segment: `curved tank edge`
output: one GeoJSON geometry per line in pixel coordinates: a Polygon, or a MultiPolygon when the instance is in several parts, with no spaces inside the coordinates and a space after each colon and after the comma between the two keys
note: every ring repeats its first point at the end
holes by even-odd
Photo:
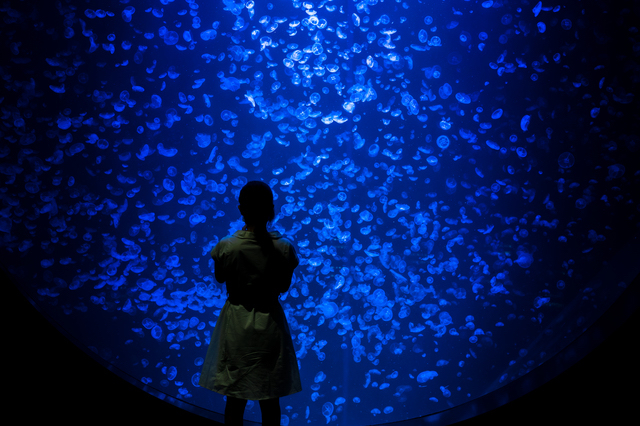
{"type": "MultiPolygon", "coordinates": [[[[596,321],[584,330],[578,337],[549,359],[538,366],[528,373],[509,383],[473,400],[446,410],[421,417],[398,422],[386,423],[384,425],[407,426],[415,426],[427,424],[448,425],[454,424],[464,421],[500,408],[517,399],[524,396],[554,379],[586,357],[627,321],[640,309],[640,271],[634,271],[635,275],[628,280],[628,285],[622,293],[604,312],[596,321]]],[[[640,253],[640,241],[636,241],[632,245],[631,255],[640,253]]]]}

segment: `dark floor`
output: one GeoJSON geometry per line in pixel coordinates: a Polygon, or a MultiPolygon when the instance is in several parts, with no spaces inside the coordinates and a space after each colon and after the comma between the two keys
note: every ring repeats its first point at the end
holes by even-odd
{"type": "MultiPolygon", "coordinates": [[[[105,424],[112,422],[124,426],[135,423],[164,425],[176,422],[190,426],[211,425],[215,423],[162,401],[129,384],[103,367],[60,335],[56,329],[43,319],[12,285],[3,285],[7,299],[6,312],[21,312],[20,316],[13,314],[4,322],[2,377],[8,399],[3,402],[6,418],[21,417],[21,422],[63,421],[68,426],[83,425],[98,420],[105,424]]],[[[637,310],[635,314],[606,340],[585,358],[559,376],[530,393],[497,409],[458,424],[464,426],[491,424],[493,426],[508,425],[543,424],[547,422],[573,424],[601,424],[616,425],[631,424],[628,419],[637,418],[638,381],[640,377],[638,364],[639,316],[637,310]]]]}

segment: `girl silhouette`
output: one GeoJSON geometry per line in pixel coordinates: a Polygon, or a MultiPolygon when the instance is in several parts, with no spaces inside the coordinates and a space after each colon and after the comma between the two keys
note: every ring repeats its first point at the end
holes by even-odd
{"type": "Polygon", "coordinates": [[[288,291],[298,259],[293,245],[277,232],[267,232],[267,223],[275,218],[272,190],[263,182],[253,181],[247,183],[242,189],[239,196],[239,208],[245,223],[244,228],[221,240],[210,253],[213,259],[216,280],[221,283],[226,282],[228,298],[223,307],[212,334],[199,382],[201,386],[226,396],[225,425],[241,425],[247,400],[259,400],[263,425],[279,425],[281,416],[279,398],[301,391],[298,366],[291,336],[284,312],[278,300],[279,294],[288,291]]]}

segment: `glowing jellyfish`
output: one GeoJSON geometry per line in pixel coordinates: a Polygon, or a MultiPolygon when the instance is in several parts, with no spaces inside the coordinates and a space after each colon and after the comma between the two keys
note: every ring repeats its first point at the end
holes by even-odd
{"type": "Polygon", "coordinates": [[[518,246],[517,253],[517,259],[513,262],[516,263],[521,267],[525,269],[530,267],[534,260],[532,254],[529,250],[522,246],[518,246]]]}
{"type": "Polygon", "coordinates": [[[538,309],[542,307],[542,306],[550,301],[550,297],[541,297],[539,296],[535,298],[534,303],[534,307],[538,309]]]}
{"type": "Polygon", "coordinates": [[[446,179],[446,186],[451,189],[455,188],[457,185],[457,183],[455,179],[451,177],[450,177],[446,179]]]}
{"type": "Polygon", "coordinates": [[[457,93],[456,96],[456,98],[460,103],[465,104],[470,104],[471,102],[471,97],[468,95],[464,93],[457,93]]]}
{"type": "Polygon", "coordinates": [[[175,45],[179,40],[179,35],[174,31],[170,31],[166,33],[166,34],[163,38],[165,43],[168,45],[175,45]]]}
{"type": "Polygon", "coordinates": [[[338,310],[338,306],[333,302],[325,302],[318,306],[318,308],[326,318],[331,318],[335,316],[337,314],[338,310]]]}
{"type": "Polygon", "coordinates": [[[615,179],[623,176],[626,170],[624,165],[620,164],[615,164],[608,167],[608,178],[611,179],[615,179]]]}
{"type": "Polygon", "coordinates": [[[330,402],[326,402],[322,407],[322,415],[327,419],[327,423],[329,422],[332,414],[334,410],[334,405],[330,402]]]}
{"type": "Polygon", "coordinates": [[[485,142],[488,147],[494,150],[499,150],[501,149],[500,145],[493,141],[489,140],[488,140],[485,142]]]}
{"type": "Polygon", "coordinates": [[[447,99],[452,93],[452,87],[447,83],[446,83],[440,87],[439,90],[439,94],[442,99],[447,99]]]}
{"type": "Polygon", "coordinates": [[[150,107],[155,109],[156,108],[160,108],[162,104],[162,100],[161,97],[155,94],[151,96],[151,102],[150,107]]]}
{"type": "Polygon", "coordinates": [[[67,117],[62,117],[57,120],[58,129],[59,128],[65,130],[71,127],[72,123],[70,119],[67,117]]]}
{"type": "Polygon", "coordinates": [[[151,334],[154,339],[158,340],[162,338],[162,334],[163,334],[162,328],[158,325],[155,325],[151,331],[151,334]]]}
{"type": "Polygon", "coordinates": [[[206,220],[206,216],[195,213],[189,217],[189,221],[191,225],[194,225],[205,222],[206,220]]]}
{"type": "Polygon", "coordinates": [[[173,181],[167,178],[163,180],[163,187],[168,191],[172,191],[175,189],[175,185],[173,181]]]}
{"type": "Polygon", "coordinates": [[[226,78],[222,77],[221,79],[222,83],[220,86],[223,90],[237,91],[240,87],[241,81],[234,77],[230,77],[226,78]]]}
{"type": "Polygon", "coordinates": [[[501,19],[501,23],[504,25],[508,25],[512,22],[513,18],[514,17],[510,14],[504,14],[501,19]]]}
{"type": "Polygon", "coordinates": [[[217,37],[217,32],[213,29],[209,29],[200,33],[200,36],[202,40],[206,41],[215,39],[216,35],[217,37]]]}
{"type": "Polygon", "coordinates": [[[393,317],[393,311],[388,307],[384,307],[381,311],[379,315],[382,320],[385,321],[390,321],[393,317]]]}
{"type": "Polygon", "coordinates": [[[568,152],[563,152],[558,158],[558,163],[560,167],[565,169],[569,168],[573,166],[575,161],[573,154],[572,154],[568,152]]]}
{"type": "Polygon", "coordinates": [[[234,119],[238,117],[237,114],[236,114],[231,111],[227,110],[223,110],[222,112],[221,110],[221,119],[224,121],[228,121],[234,119]]]}
{"type": "Polygon", "coordinates": [[[158,153],[161,155],[167,157],[171,157],[175,156],[178,152],[179,151],[175,148],[165,148],[162,143],[157,144],[158,153]]]}
{"type": "Polygon", "coordinates": [[[542,9],[542,3],[540,0],[533,8],[532,10],[534,14],[534,18],[535,16],[536,18],[542,9]]]}
{"type": "Polygon", "coordinates": [[[171,366],[167,371],[167,379],[170,380],[174,380],[177,375],[177,369],[175,366],[171,366]]]}
{"type": "Polygon", "coordinates": [[[444,150],[445,149],[449,147],[450,143],[450,142],[449,138],[445,135],[442,135],[438,137],[436,142],[438,147],[444,150]]]}
{"type": "Polygon", "coordinates": [[[430,380],[432,380],[439,375],[438,374],[438,373],[434,371],[422,371],[417,377],[417,382],[420,383],[425,383],[430,380]]]}
{"type": "Polygon", "coordinates": [[[121,15],[123,20],[126,22],[130,22],[132,18],[133,13],[135,13],[135,8],[131,6],[128,6],[123,10],[121,15]]]}
{"type": "Polygon", "coordinates": [[[53,92],[58,93],[65,93],[65,86],[64,84],[60,84],[59,86],[54,85],[50,85],[49,87],[53,92]]]}

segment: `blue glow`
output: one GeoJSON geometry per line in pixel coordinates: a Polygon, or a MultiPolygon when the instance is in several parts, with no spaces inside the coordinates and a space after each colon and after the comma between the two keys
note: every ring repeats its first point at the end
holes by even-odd
{"type": "MultiPolygon", "coordinates": [[[[594,321],[624,289],[625,281],[591,286],[603,260],[637,231],[638,138],[632,111],[637,105],[632,84],[613,76],[635,68],[606,62],[607,40],[597,50],[580,36],[598,37],[579,10],[534,4],[522,8],[499,1],[451,2],[429,5],[391,0],[291,2],[164,0],[135,3],[124,0],[102,11],[75,0],[34,6],[42,13],[4,8],[2,25],[8,59],[2,67],[0,172],[2,177],[0,223],[4,264],[43,310],[102,358],[156,391],[223,413],[223,397],[196,386],[208,340],[226,296],[224,287],[214,280],[209,253],[218,240],[242,226],[236,197],[247,180],[262,179],[274,189],[278,214],[272,226],[293,241],[301,259],[290,291],[281,297],[297,351],[304,391],[282,400],[283,424],[380,424],[429,415],[478,398],[537,368],[594,321]]],[[[250,404],[245,418],[259,421],[259,408],[250,404]]]]}

